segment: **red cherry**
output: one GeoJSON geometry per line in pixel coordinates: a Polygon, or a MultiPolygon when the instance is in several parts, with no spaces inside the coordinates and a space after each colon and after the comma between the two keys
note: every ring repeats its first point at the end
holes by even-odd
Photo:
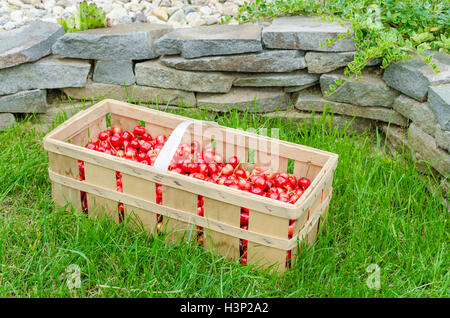
{"type": "Polygon", "coordinates": [[[265,170],[263,174],[265,178],[265,179],[269,181],[269,180],[273,180],[275,176],[270,170],[266,170],[266,172],[265,170]]]}
{"type": "Polygon", "coordinates": [[[256,178],[254,182],[254,185],[259,188],[263,191],[266,190],[267,186],[267,184],[265,178],[261,176],[260,176],[256,178]]]}
{"type": "Polygon", "coordinates": [[[198,172],[205,175],[206,177],[208,174],[208,165],[204,163],[199,163],[198,166],[198,172]]]}
{"type": "Polygon", "coordinates": [[[164,135],[158,135],[156,138],[156,140],[157,144],[164,145],[167,140],[167,137],[164,135]]]}
{"type": "Polygon", "coordinates": [[[220,170],[217,164],[213,163],[209,163],[208,166],[208,171],[210,175],[217,174],[218,174],[220,170]]]}
{"type": "Polygon", "coordinates": [[[296,195],[298,194],[293,194],[290,199],[289,202],[289,203],[294,204],[297,202],[300,197],[301,196],[296,195]]]}
{"type": "Polygon", "coordinates": [[[134,159],[136,157],[137,151],[133,148],[128,148],[125,154],[126,158],[129,159],[134,159]]]}
{"type": "Polygon", "coordinates": [[[90,142],[93,144],[98,145],[100,144],[100,140],[97,136],[93,136],[95,137],[92,137],[90,142]]]}
{"type": "Polygon", "coordinates": [[[264,191],[258,187],[254,186],[250,189],[250,191],[251,193],[259,195],[264,195],[264,191]]]}
{"type": "Polygon", "coordinates": [[[182,168],[176,167],[178,168],[173,169],[172,171],[173,171],[180,174],[184,174],[184,172],[182,168]]]}
{"type": "Polygon", "coordinates": [[[106,140],[109,136],[108,132],[106,131],[102,131],[104,132],[100,132],[98,137],[100,137],[98,138],[102,141],[106,140]]]}
{"type": "Polygon", "coordinates": [[[286,185],[287,181],[287,179],[282,176],[276,176],[274,182],[275,180],[274,184],[278,187],[284,187],[286,185]]]}
{"type": "Polygon", "coordinates": [[[145,152],[146,152],[146,153],[152,149],[152,145],[149,142],[145,141],[141,144],[140,149],[140,151],[145,152]]]}
{"type": "Polygon", "coordinates": [[[289,175],[287,179],[291,186],[292,185],[293,187],[297,186],[297,178],[293,175],[289,175]]]}
{"type": "Polygon", "coordinates": [[[251,175],[261,175],[262,173],[262,169],[260,167],[256,167],[251,171],[251,175]]]}
{"type": "Polygon", "coordinates": [[[227,164],[226,166],[222,168],[222,172],[221,170],[222,175],[227,176],[231,175],[232,174],[234,169],[232,165],[231,164],[227,164]]]}
{"type": "Polygon", "coordinates": [[[293,235],[295,227],[295,221],[293,222],[289,225],[288,232],[288,237],[291,238],[293,237],[293,235]]]}
{"type": "Polygon", "coordinates": [[[122,133],[122,129],[118,126],[112,126],[111,129],[113,133],[114,134],[112,135],[117,134],[121,135],[122,133]]]}
{"type": "Polygon", "coordinates": [[[195,173],[190,174],[191,177],[201,180],[205,180],[206,179],[205,175],[197,172],[195,173]]]}
{"type": "Polygon", "coordinates": [[[230,164],[235,168],[240,162],[238,158],[235,156],[234,156],[230,158],[228,162],[230,164]]]}
{"type": "Polygon", "coordinates": [[[311,185],[311,181],[308,179],[303,177],[299,179],[298,184],[301,187],[305,190],[311,185]]]}
{"type": "Polygon", "coordinates": [[[142,136],[145,132],[145,128],[139,125],[138,125],[134,127],[133,132],[134,134],[142,136]]]}
{"type": "Polygon", "coordinates": [[[279,201],[286,202],[286,203],[289,202],[289,195],[286,193],[280,193],[279,196],[279,201]]]}
{"type": "Polygon", "coordinates": [[[240,215],[240,224],[243,225],[248,225],[249,218],[249,214],[244,212],[241,212],[240,215]]]}
{"type": "Polygon", "coordinates": [[[148,142],[152,140],[152,138],[150,134],[146,132],[144,132],[141,137],[143,140],[148,142]]]}
{"type": "Polygon", "coordinates": [[[203,152],[203,159],[204,159],[206,163],[210,163],[214,161],[214,156],[215,156],[213,152],[203,152]]]}
{"type": "Polygon", "coordinates": [[[267,197],[271,199],[278,200],[279,198],[279,194],[276,192],[269,193],[269,191],[266,195],[266,197],[267,197]]]}
{"type": "Polygon", "coordinates": [[[127,141],[131,141],[132,137],[131,133],[127,131],[125,131],[122,135],[122,140],[127,141]]]}
{"type": "Polygon", "coordinates": [[[129,146],[135,149],[139,149],[140,148],[140,144],[137,140],[133,139],[132,141],[131,139],[129,146]]]}
{"type": "MultiPolygon", "coordinates": [[[[110,149],[111,147],[109,140],[103,140],[100,142],[100,146],[101,146],[106,149],[110,149]]],[[[109,136],[108,137],[109,139],[109,136]]]]}
{"type": "Polygon", "coordinates": [[[244,191],[249,191],[251,188],[251,183],[244,179],[240,179],[239,182],[239,188],[244,191]]]}
{"type": "Polygon", "coordinates": [[[148,159],[148,155],[145,153],[141,153],[143,152],[139,153],[138,152],[137,159],[140,163],[141,162],[147,159],[148,159]]]}
{"type": "Polygon", "coordinates": [[[236,169],[235,174],[236,176],[241,178],[246,179],[247,177],[245,170],[241,168],[237,168],[239,169],[236,169]]]}
{"type": "Polygon", "coordinates": [[[294,193],[300,197],[301,197],[304,192],[305,191],[301,188],[296,188],[294,191],[294,193]]]}
{"type": "Polygon", "coordinates": [[[116,135],[112,135],[114,136],[111,136],[110,141],[111,145],[115,148],[121,147],[120,146],[122,143],[122,141],[120,137],[116,135]]]}
{"type": "Polygon", "coordinates": [[[102,146],[98,146],[97,149],[97,151],[102,152],[106,152],[106,149],[102,146]]]}
{"type": "Polygon", "coordinates": [[[90,143],[85,147],[92,150],[97,150],[97,148],[98,146],[92,143],[90,143]]]}

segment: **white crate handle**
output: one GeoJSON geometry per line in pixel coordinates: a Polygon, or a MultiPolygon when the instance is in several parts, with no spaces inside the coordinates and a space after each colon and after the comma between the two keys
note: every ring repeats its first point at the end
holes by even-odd
{"type": "Polygon", "coordinates": [[[198,123],[204,123],[209,124],[215,126],[220,126],[216,122],[210,121],[206,121],[193,120],[189,121],[185,121],[179,124],[173,131],[170,136],[161,150],[154,163],[153,167],[163,172],[167,172],[168,168],[173,157],[178,148],[185,133],[188,128],[191,124],[198,123]]]}

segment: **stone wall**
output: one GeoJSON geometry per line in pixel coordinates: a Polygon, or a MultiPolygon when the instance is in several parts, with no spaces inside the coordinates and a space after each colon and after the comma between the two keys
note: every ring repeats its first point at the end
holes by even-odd
{"type": "Polygon", "coordinates": [[[430,163],[435,170],[444,176],[450,175],[450,56],[434,52],[434,59],[441,73],[437,74],[417,57],[404,63],[394,63],[383,72],[379,67],[380,60],[372,60],[358,82],[343,76],[343,68],[353,60],[355,46],[351,38],[352,32],[348,26],[316,21],[310,17],[286,17],[274,19],[271,23],[236,25],[216,25],[174,29],[167,25],[142,23],[118,25],[113,27],[65,34],[63,29],[57,24],[36,21],[19,29],[0,33],[0,129],[14,122],[14,113],[42,113],[42,118],[50,118],[56,111],[48,102],[46,91],[58,89],[73,100],[108,98],[154,104],[189,107],[204,107],[225,112],[230,108],[255,110],[270,116],[282,116],[304,120],[323,112],[325,103],[334,114],[335,124],[342,125],[356,117],[351,128],[360,129],[379,127],[387,134],[391,145],[398,149],[403,147],[414,152],[416,160],[430,163]],[[323,45],[325,40],[348,32],[350,36],[332,46],[323,45]],[[343,82],[333,93],[324,94],[337,79],[343,82]]]}

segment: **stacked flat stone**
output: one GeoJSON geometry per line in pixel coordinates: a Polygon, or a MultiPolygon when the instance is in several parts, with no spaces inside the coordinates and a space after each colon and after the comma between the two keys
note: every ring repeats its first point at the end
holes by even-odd
{"type": "MultiPolygon", "coordinates": [[[[39,59],[51,54],[51,47],[58,38],[64,34],[64,29],[57,24],[39,21],[34,21],[21,28],[9,31],[0,32],[0,131],[15,123],[14,113],[34,113],[45,112],[47,107],[46,92],[42,89],[60,87],[61,82],[73,84],[69,81],[75,81],[75,85],[83,85],[78,77],[80,69],[76,68],[67,73],[67,66],[72,62],[52,61],[42,61],[39,59]],[[74,78],[65,78],[69,74],[74,78]]],[[[89,66],[85,70],[85,78],[89,70],[89,66]]],[[[78,67],[79,61],[73,61],[78,67]]]]}
{"type": "Polygon", "coordinates": [[[359,131],[381,127],[390,138],[390,145],[394,148],[406,147],[414,152],[414,159],[427,162],[444,177],[450,173],[450,63],[448,55],[432,52],[440,73],[436,74],[418,56],[404,63],[394,63],[384,71],[379,68],[380,59],[371,60],[358,81],[344,76],[344,67],[354,60],[355,48],[352,31],[349,25],[325,22],[314,17],[285,17],[274,19],[271,24],[215,25],[173,29],[170,25],[149,23],[129,24],[65,34],[52,29],[42,41],[47,48],[40,56],[32,50],[15,49],[26,52],[21,55],[15,54],[14,43],[8,50],[0,48],[0,63],[19,63],[0,69],[0,80],[5,84],[0,87],[0,113],[33,112],[55,113],[55,109],[47,109],[45,89],[59,89],[73,100],[111,98],[167,107],[205,107],[221,112],[231,109],[258,111],[269,116],[284,116],[305,122],[327,110],[334,113],[333,124],[341,128],[352,122],[349,131],[359,131]],[[335,40],[330,46],[323,43],[330,38],[335,40]],[[337,88],[331,92],[330,85],[337,88]]]}

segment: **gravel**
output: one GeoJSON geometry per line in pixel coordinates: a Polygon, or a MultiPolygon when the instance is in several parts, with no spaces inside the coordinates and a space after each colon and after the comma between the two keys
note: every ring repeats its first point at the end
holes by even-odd
{"type": "MultiPolygon", "coordinates": [[[[165,24],[171,25],[175,28],[205,25],[219,24],[225,15],[236,16],[238,7],[244,3],[244,0],[111,0],[92,0],[88,3],[94,3],[105,11],[109,26],[113,25],[127,23],[140,23],[145,22],[165,24]]],[[[77,9],[78,4],[83,0],[2,0],[0,3],[0,31],[13,29],[24,25],[33,20],[41,20],[51,22],[57,22],[57,19],[71,16],[77,9]]],[[[227,23],[232,24],[237,24],[236,20],[232,19],[227,23]]],[[[251,0],[247,2],[255,1],[251,0]]]]}

